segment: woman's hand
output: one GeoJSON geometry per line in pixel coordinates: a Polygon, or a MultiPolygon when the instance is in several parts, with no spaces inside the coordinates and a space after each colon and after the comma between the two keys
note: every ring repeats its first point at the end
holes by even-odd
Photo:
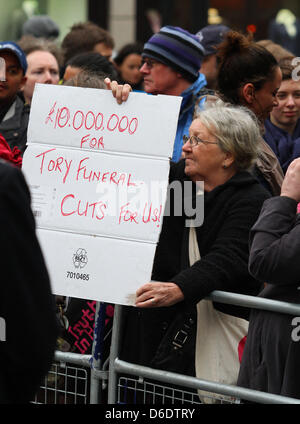
{"type": "Polygon", "coordinates": [[[121,85],[116,81],[112,81],[108,78],[105,78],[104,82],[106,83],[107,89],[111,90],[113,95],[116,99],[118,104],[121,104],[128,99],[129,94],[132,90],[132,87],[128,84],[121,85]]]}
{"type": "Polygon", "coordinates": [[[137,290],[136,295],[136,299],[135,306],[143,308],[160,307],[164,307],[173,305],[183,300],[184,296],[181,290],[175,283],[169,282],[151,282],[145,284],[137,290]]]}

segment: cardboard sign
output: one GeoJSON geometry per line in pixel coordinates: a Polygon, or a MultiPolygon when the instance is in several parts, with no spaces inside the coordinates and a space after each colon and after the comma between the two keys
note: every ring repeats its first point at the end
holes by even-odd
{"type": "Polygon", "coordinates": [[[150,96],[140,93],[131,93],[127,102],[119,106],[109,91],[101,90],[37,84],[35,90],[32,103],[28,131],[28,145],[23,158],[23,170],[32,193],[32,208],[36,218],[39,238],[51,278],[52,288],[55,294],[133,306],[137,288],[150,280],[154,255],[160,231],[166,197],[169,168],[169,158],[172,153],[181,98],[173,96],[150,96]]]}

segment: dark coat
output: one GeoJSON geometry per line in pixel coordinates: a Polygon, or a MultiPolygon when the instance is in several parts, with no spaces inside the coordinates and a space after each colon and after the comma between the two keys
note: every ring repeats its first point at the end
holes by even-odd
{"type": "MultiPolygon", "coordinates": [[[[156,351],[157,347],[170,323],[180,311],[195,310],[197,302],[209,295],[214,290],[222,290],[247,294],[257,294],[261,285],[248,272],[248,242],[249,230],[257,218],[264,200],[269,196],[266,190],[247,172],[240,172],[224,184],[205,194],[204,199],[204,212],[205,216],[203,225],[196,228],[198,243],[202,259],[190,267],[188,259],[188,238],[189,228],[185,227],[186,216],[164,216],[162,229],[154,260],[152,280],[161,281],[172,281],[180,287],[185,297],[184,301],[172,307],[149,309],[126,308],[125,321],[125,330],[121,356],[126,360],[145,365],[149,365],[156,351]]],[[[184,160],[171,167],[170,176],[170,182],[177,180],[184,182],[189,179],[184,175],[184,160]]],[[[221,311],[245,317],[245,309],[227,305],[215,304],[221,311]]]]}
{"type": "Polygon", "coordinates": [[[0,124],[0,132],[3,136],[9,145],[12,150],[15,146],[23,153],[26,147],[27,139],[27,130],[29,118],[30,109],[30,105],[25,105],[21,98],[17,97],[15,101],[5,117],[0,124]],[[14,110],[14,113],[10,113],[14,110]],[[7,116],[9,116],[7,120],[7,116]]]}
{"type": "MultiPolygon", "coordinates": [[[[258,310],[252,310],[250,318],[249,331],[243,354],[238,381],[238,385],[248,388],[292,397],[300,398],[300,372],[299,363],[300,351],[299,328],[300,320],[296,316],[296,322],[292,322],[295,317],[288,314],[258,310]]],[[[296,216],[297,202],[287,197],[274,197],[265,202],[258,220],[251,231],[251,250],[249,264],[250,271],[257,278],[268,283],[259,296],[265,298],[294,303],[300,303],[300,292],[298,288],[300,281],[300,215],[296,216]]]]}
{"type": "Polygon", "coordinates": [[[275,18],[270,22],[268,30],[267,38],[271,40],[275,43],[278,44],[296,56],[300,56],[300,21],[297,17],[295,21],[296,31],[296,35],[294,36],[289,35],[284,24],[277,22],[275,18]]]}
{"type": "Polygon", "coordinates": [[[53,298],[51,294],[49,278],[40,247],[35,232],[35,222],[30,206],[30,195],[22,173],[19,169],[1,160],[0,165],[0,219],[2,223],[0,236],[1,270],[0,316],[6,327],[1,335],[6,341],[0,341],[0,403],[25,403],[33,399],[35,393],[51,365],[56,345],[57,327],[53,298]]]}

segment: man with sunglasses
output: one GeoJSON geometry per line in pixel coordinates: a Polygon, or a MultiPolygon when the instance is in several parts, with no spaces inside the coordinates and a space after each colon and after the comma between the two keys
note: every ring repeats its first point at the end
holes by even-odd
{"type": "Polygon", "coordinates": [[[206,84],[205,76],[199,72],[204,54],[204,49],[198,38],[182,28],[170,26],[165,26],[157,33],[152,36],[144,46],[144,49],[142,54],[143,62],[140,70],[144,78],[144,88],[147,93],[181,96],[182,100],[173,152],[173,161],[178,162],[182,155],[183,136],[188,134],[188,130],[192,120],[198,98],[206,93],[203,89],[206,84]]]}
{"type": "MultiPolygon", "coordinates": [[[[172,158],[173,162],[178,162],[182,156],[183,136],[187,136],[190,125],[192,121],[195,109],[201,97],[210,92],[204,88],[206,84],[205,76],[199,72],[204,53],[204,49],[197,37],[178,27],[165,26],[157,33],[152,36],[144,46],[144,49],[142,54],[143,60],[140,70],[144,78],[144,88],[147,93],[152,94],[157,94],[181,96],[182,100],[172,158]]],[[[119,103],[126,100],[131,89],[128,84],[121,86],[117,82],[106,79],[106,84],[119,103]]]]}
{"type": "MultiPolygon", "coordinates": [[[[155,34],[145,43],[142,55],[143,60],[140,70],[144,79],[144,90],[149,94],[157,94],[181,96],[182,100],[179,116],[175,141],[173,150],[172,161],[177,162],[181,159],[182,155],[183,137],[188,135],[193,116],[195,111],[202,102],[201,97],[212,93],[211,90],[207,90],[205,87],[207,83],[204,74],[199,72],[205,52],[204,48],[200,42],[198,37],[179,27],[167,26],[161,28],[159,32],[155,34]]],[[[119,103],[125,102],[132,87],[127,84],[121,86],[117,82],[106,79],[107,87],[112,90],[112,93],[119,103]]]]}

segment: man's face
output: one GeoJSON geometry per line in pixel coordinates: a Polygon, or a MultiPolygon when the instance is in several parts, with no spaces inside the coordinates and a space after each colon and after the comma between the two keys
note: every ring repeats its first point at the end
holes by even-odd
{"type": "Polygon", "coordinates": [[[23,75],[23,71],[17,58],[13,53],[9,52],[0,52],[0,56],[5,60],[6,68],[6,81],[0,81],[0,103],[3,104],[8,103],[13,100],[13,99],[17,94],[20,89],[22,89],[26,81],[26,77],[23,75]]]}
{"type": "Polygon", "coordinates": [[[200,70],[200,73],[204,74],[206,78],[207,83],[206,88],[212,89],[216,89],[217,83],[217,74],[218,76],[217,62],[216,55],[212,54],[212,55],[207,56],[203,59],[200,70]]]}
{"type": "Polygon", "coordinates": [[[55,85],[59,83],[59,66],[56,59],[50,52],[44,51],[35,51],[27,54],[27,60],[28,66],[26,74],[27,79],[26,83],[24,87],[24,94],[25,100],[29,103],[31,103],[35,85],[37,83],[51,84],[55,84],[55,85]]]}
{"type": "Polygon", "coordinates": [[[146,57],[140,69],[144,79],[144,88],[147,93],[156,94],[174,95],[175,91],[177,95],[176,88],[178,84],[179,78],[179,74],[175,71],[169,67],[155,60],[146,57]]]}
{"type": "Polygon", "coordinates": [[[98,43],[94,46],[93,51],[100,54],[110,61],[112,60],[112,55],[113,51],[111,47],[110,47],[106,44],[103,42],[99,42],[101,43],[98,43]]]}

